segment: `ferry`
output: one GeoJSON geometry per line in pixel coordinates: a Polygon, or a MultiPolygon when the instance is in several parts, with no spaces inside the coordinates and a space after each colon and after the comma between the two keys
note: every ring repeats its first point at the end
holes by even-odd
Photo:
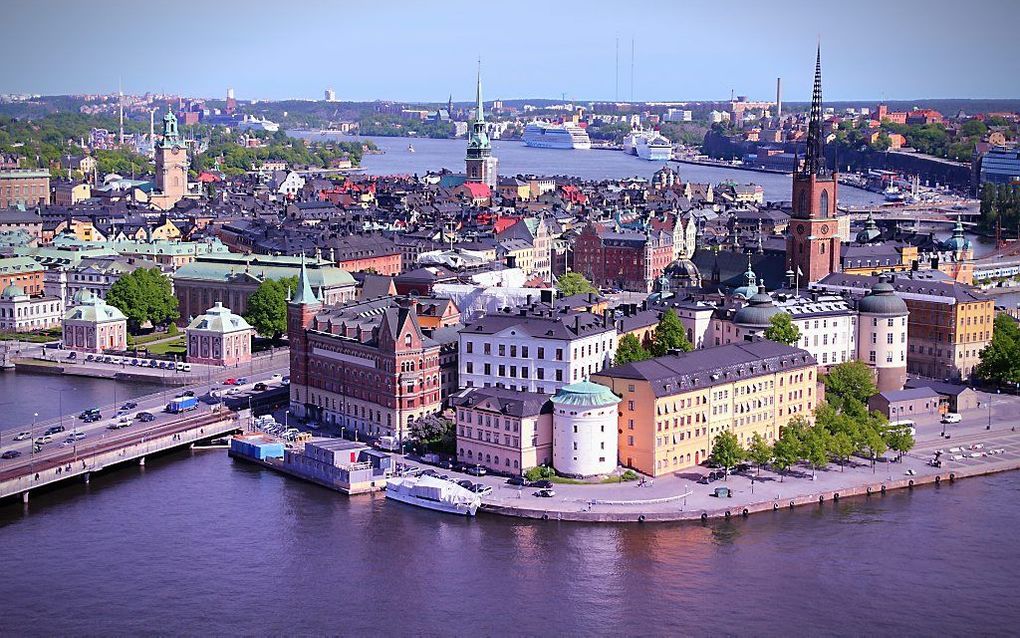
{"type": "Polygon", "coordinates": [[[540,121],[536,121],[527,125],[522,136],[522,140],[525,145],[538,148],[565,149],[577,149],[586,150],[591,149],[591,141],[586,131],[582,128],[572,123],[554,124],[540,121]]]}
{"type": "Polygon", "coordinates": [[[638,138],[636,142],[636,154],[639,158],[651,161],[667,161],[671,160],[673,151],[672,144],[667,138],[657,134],[643,135],[638,138]]]}
{"type": "Polygon", "coordinates": [[[452,482],[431,476],[406,476],[393,478],[387,481],[385,492],[387,498],[424,508],[447,513],[465,516],[474,516],[481,504],[481,499],[477,494],[452,482]]]}

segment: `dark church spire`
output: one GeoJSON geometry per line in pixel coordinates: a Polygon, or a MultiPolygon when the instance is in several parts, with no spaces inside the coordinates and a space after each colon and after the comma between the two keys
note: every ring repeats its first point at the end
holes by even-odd
{"type": "Polygon", "coordinates": [[[806,174],[813,174],[820,175],[824,170],[824,163],[822,135],[822,98],[820,52],[820,44],[819,42],[816,58],[816,64],[813,89],[810,110],[805,159],[803,171],[806,174]]]}

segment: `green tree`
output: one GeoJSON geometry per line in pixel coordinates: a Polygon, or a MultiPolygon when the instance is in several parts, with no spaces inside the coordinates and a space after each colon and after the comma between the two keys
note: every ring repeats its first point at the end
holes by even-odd
{"type": "Polygon", "coordinates": [[[1020,384],[1020,328],[1012,318],[1005,314],[998,314],[995,318],[993,325],[993,334],[990,343],[981,351],[979,364],[975,367],[975,373],[978,378],[989,383],[1000,384],[1020,384]]]}
{"type": "Polygon", "coordinates": [[[905,427],[890,427],[885,429],[883,438],[888,448],[897,453],[897,460],[901,460],[903,455],[914,447],[915,440],[909,429],[905,427]]]}
{"type": "Polygon", "coordinates": [[[158,268],[138,268],[119,279],[112,285],[106,297],[106,302],[124,312],[134,331],[147,322],[156,325],[164,325],[179,318],[178,301],[173,294],[171,282],[158,268]]]}
{"type": "Polygon", "coordinates": [[[666,355],[672,350],[678,350],[689,353],[693,348],[686,336],[682,323],[674,310],[670,308],[663,315],[655,329],[650,351],[655,357],[666,355]]]}
{"type": "Polygon", "coordinates": [[[876,458],[884,454],[888,448],[885,440],[880,431],[876,428],[866,428],[864,435],[864,441],[863,448],[872,462],[872,466],[874,466],[876,458]]]}
{"type": "Polygon", "coordinates": [[[428,416],[412,421],[409,433],[411,438],[418,444],[422,445],[426,450],[437,451],[449,451],[455,448],[455,424],[451,420],[435,416],[428,416]]]}
{"type": "Polygon", "coordinates": [[[571,271],[559,277],[556,284],[557,290],[565,296],[569,296],[599,291],[580,273],[571,271]]]}
{"type": "Polygon", "coordinates": [[[297,287],[297,277],[291,277],[283,279],[267,279],[261,282],[256,290],[248,299],[247,310],[244,317],[255,329],[261,335],[269,337],[278,342],[280,338],[287,330],[287,305],[288,293],[293,294],[297,287]]]}
{"type": "Polygon", "coordinates": [[[755,432],[747,449],[747,458],[757,465],[759,474],[762,467],[767,464],[773,459],[774,453],[773,446],[763,437],[757,432],[755,432]]]}
{"type": "Polygon", "coordinates": [[[830,446],[830,436],[824,428],[816,426],[814,427],[808,427],[802,440],[802,452],[803,458],[812,466],[812,477],[816,470],[825,466],[828,462],[828,457],[830,446]]]}
{"type": "Polygon", "coordinates": [[[866,364],[860,361],[848,361],[832,367],[829,372],[823,378],[827,396],[837,398],[843,401],[850,399],[856,400],[863,404],[867,403],[868,399],[876,393],[877,389],[874,383],[871,370],[866,364]]]}
{"type": "Polygon", "coordinates": [[[801,336],[799,328],[793,324],[792,319],[789,313],[783,312],[772,316],[770,320],[769,325],[764,332],[764,337],[769,340],[791,346],[795,345],[799,341],[801,336]]]}
{"type": "Polygon", "coordinates": [[[737,439],[736,435],[729,431],[725,431],[717,436],[713,444],[711,455],[713,461],[724,468],[727,476],[730,468],[734,466],[746,456],[745,452],[737,439]]]}
{"type": "Polygon", "coordinates": [[[179,332],[176,323],[171,322],[168,326],[167,331],[168,336],[176,336],[179,332]]]}
{"type": "Polygon", "coordinates": [[[614,361],[614,365],[624,365],[628,363],[649,359],[651,355],[642,345],[638,339],[634,334],[626,334],[620,340],[615,354],[614,361]]]}
{"type": "Polygon", "coordinates": [[[791,419],[781,430],[780,436],[773,446],[773,457],[772,464],[774,468],[780,471],[782,481],[788,469],[800,461],[802,457],[802,439],[808,427],[807,421],[802,416],[798,415],[791,419]]]}
{"type": "Polygon", "coordinates": [[[988,128],[984,123],[979,120],[974,119],[963,123],[960,127],[959,132],[960,135],[965,137],[982,136],[987,133],[988,128]]]}
{"type": "Polygon", "coordinates": [[[851,435],[844,431],[840,431],[835,434],[830,436],[828,440],[829,446],[829,451],[839,462],[841,467],[841,471],[845,471],[845,464],[849,458],[857,449],[851,435]]]}

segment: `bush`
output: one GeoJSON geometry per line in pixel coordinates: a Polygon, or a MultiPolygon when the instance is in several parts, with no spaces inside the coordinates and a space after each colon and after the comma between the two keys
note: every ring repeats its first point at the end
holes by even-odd
{"type": "Polygon", "coordinates": [[[524,477],[529,481],[535,481],[543,479],[549,479],[556,476],[555,471],[551,468],[543,465],[527,469],[524,473],[524,477]]]}
{"type": "Polygon", "coordinates": [[[620,477],[622,481],[633,481],[639,479],[639,475],[634,471],[630,469],[628,469],[622,473],[620,477]]]}

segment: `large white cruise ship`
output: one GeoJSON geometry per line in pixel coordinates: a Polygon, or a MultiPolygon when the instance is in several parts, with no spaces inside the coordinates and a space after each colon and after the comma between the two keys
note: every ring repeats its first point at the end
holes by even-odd
{"type": "Polygon", "coordinates": [[[572,123],[554,124],[540,121],[536,121],[527,125],[522,136],[522,140],[526,146],[541,148],[564,149],[591,149],[591,141],[586,131],[582,128],[572,123]]]}
{"type": "Polygon", "coordinates": [[[653,131],[643,131],[637,130],[627,135],[624,140],[624,151],[643,159],[653,161],[667,161],[671,159],[673,150],[671,141],[658,133],[653,131]]]}
{"type": "Polygon", "coordinates": [[[387,498],[437,511],[466,516],[474,516],[481,503],[480,497],[475,493],[449,481],[429,476],[414,477],[409,476],[389,479],[386,485],[385,494],[387,498]]]}

